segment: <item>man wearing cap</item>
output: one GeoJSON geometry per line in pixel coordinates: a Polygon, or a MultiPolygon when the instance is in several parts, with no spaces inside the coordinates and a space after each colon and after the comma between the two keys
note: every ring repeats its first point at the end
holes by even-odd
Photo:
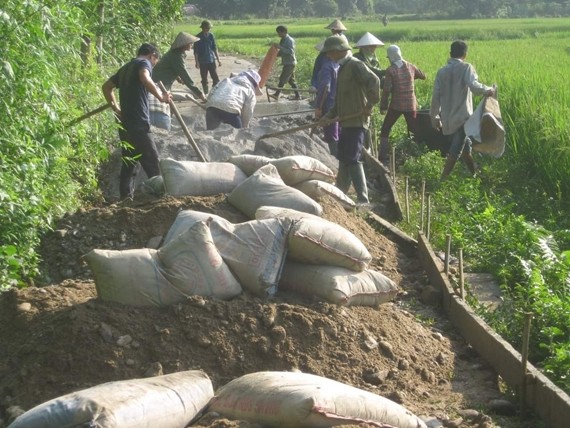
{"type": "Polygon", "coordinates": [[[391,64],[386,71],[380,106],[380,111],[382,115],[386,115],[381,129],[380,140],[379,159],[384,165],[388,166],[390,157],[391,147],[389,141],[389,137],[392,127],[401,115],[404,115],[409,132],[415,133],[415,125],[417,106],[417,102],[415,94],[415,79],[425,80],[426,77],[424,73],[412,63],[403,60],[400,48],[396,45],[390,45],[387,50],[387,55],[391,64]]]}
{"type": "Polygon", "coordinates": [[[212,25],[208,20],[203,20],[200,26],[202,31],[195,36],[200,39],[194,43],[194,55],[196,64],[196,68],[200,68],[201,81],[202,87],[205,94],[208,94],[208,73],[212,79],[212,87],[216,85],[219,81],[216,64],[216,60],[219,67],[222,65],[219,56],[214,34],[210,32],[212,25]]]}
{"type": "MultiPolygon", "coordinates": [[[[295,51],[295,41],[288,33],[287,27],[283,25],[276,26],[276,31],[280,39],[279,44],[275,43],[274,45],[278,50],[277,56],[281,57],[282,65],[282,70],[279,78],[278,89],[272,94],[269,96],[277,100],[281,92],[280,88],[284,87],[285,83],[287,83],[294,89],[298,88],[295,78],[295,70],[297,62],[295,51]]],[[[295,91],[295,99],[300,101],[300,93],[295,91]]]]}
{"type": "Polygon", "coordinates": [[[215,129],[222,123],[226,123],[236,128],[248,127],[256,104],[256,96],[262,94],[259,85],[261,78],[257,71],[253,70],[247,70],[233,77],[223,79],[212,90],[208,96],[206,106],[206,122],[207,130],[211,130],[215,129]]]}
{"type": "Polygon", "coordinates": [[[345,38],[335,35],[326,39],[323,50],[330,59],[340,64],[334,105],[321,121],[325,123],[327,119],[339,119],[340,131],[337,157],[339,163],[336,186],[346,194],[352,182],[357,194],[357,203],[368,203],[368,193],[365,174],[362,162],[366,131],[369,126],[370,116],[373,106],[380,101],[380,80],[364,63],[352,56],[351,48],[345,38]]]}
{"type": "Polygon", "coordinates": [[[122,127],[119,131],[120,138],[129,144],[122,147],[122,163],[119,188],[121,200],[134,197],[134,181],[136,173],[135,167],[138,161],[149,178],[160,175],[158,152],[150,133],[148,92],[152,93],[155,97],[165,103],[170,102],[171,98],[169,92],[163,94],[151,78],[152,68],[158,61],[160,55],[156,47],[145,42],[139,49],[135,58],[123,66],[102,85],[103,95],[112,108],[116,116],[120,120],[122,127]],[[117,87],[119,91],[120,104],[117,104],[113,91],[117,87]]]}
{"type": "Polygon", "coordinates": [[[381,81],[381,86],[382,88],[385,72],[386,71],[381,69],[380,64],[374,50],[378,47],[384,46],[384,43],[369,32],[367,32],[359,39],[355,46],[359,48],[359,51],[354,56],[366,64],[377,76],[381,81]]]}
{"type": "MultiPolygon", "coordinates": [[[[153,80],[157,83],[161,81],[169,92],[175,79],[186,85],[196,97],[203,101],[207,100],[201,90],[195,86],[185,66],[186,53],[199,38],[184,32],[180,32],[176,37],[169,50],[154,67],[152,73],[153,80]]],[[[156,99],[151,93],[149,95],[150,123],[154,126],[170,130],[171,122],[170,107],[156,99]]]]}
{"type": "MultiPolygon", "coordinates": [[[[326,53],[321,52],[324,42],[319,42],[315,47],[319,53],[316,58],[313,67],[311,81],[311,88],[317,88],[317,82],[318,74],[326,58],[326,53]]],[[[346,38],[344,32],[348,30],[339,19],[336,19],[324,28],[330,30],[332,35],[340,35],[346,38]]],[[[348,38],[347,41],[348,44],[348,38]]]]}
{"type": "Polygon", "coordinates": [[[441,176],[441,180],[446,179],[453,169],[458,159],[462,159],[471,173],[475,175],[475,164],[471,154],[472,148],[472,140],[465,135],[464,124],[473,113],[473,104],[472,95],[494,96],[495,92],[494,88],[485,85],[480,82],[474,67],[469,63],[465,62],[468,48],[466,43],[461,40],[456,40],[451,44],[450,53],[450,58],[445,66],[439,69],[434,82],[430,112],[430,117],[434,128],[442,130],[443,135],[451,135],[451,145],[441,176]]]}

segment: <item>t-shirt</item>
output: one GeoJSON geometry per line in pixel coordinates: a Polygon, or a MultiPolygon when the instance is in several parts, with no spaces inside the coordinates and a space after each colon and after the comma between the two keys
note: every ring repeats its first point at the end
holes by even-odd
{"type": "Polygon", "coordinates": [[[147,69],[151,74],[152,70],[152,66],[149,60],[142,58],[135,58],[119,69],[115,75],[111,76],[110,80],[115,84],[119,91],[121,114],[121,121],[126,130],[141,130],[146,131],[150,130],[149,110],[148,91],[140,81],[139,72],[143,69],[147,69]]]}

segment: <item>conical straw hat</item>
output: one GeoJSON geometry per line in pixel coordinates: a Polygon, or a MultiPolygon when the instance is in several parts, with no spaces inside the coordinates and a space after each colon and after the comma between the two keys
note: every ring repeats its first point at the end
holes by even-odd
{"type": "Polygon", "coordinates": [[[347,31],[347,29],[342,23],[339,19],[335,19],[333,22],[326,27],[324,28],[327,29],[332,30],[347,31]]]}
{"type": "Polygon", "coordinates": [[[190,43],[194,43],[201,39],[199,39],[199,38],[184,32],[180,32],[176,37],[174,41],[171,46],[171,49],[175,49],[180,48],[189,44],[190,43]]]}
{"type": "Polygon", "coordinates": [[[358,41],[355,45],[355,47],[374,46],[384,46],[384,43],[369,32],[366,32],[358,41]]]}

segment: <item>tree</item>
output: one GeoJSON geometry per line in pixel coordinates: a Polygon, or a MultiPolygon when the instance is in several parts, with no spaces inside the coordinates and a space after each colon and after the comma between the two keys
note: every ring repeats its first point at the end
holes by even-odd
{"type": "Polygon", "coordinates": [[[373,1],[371,0],[357,0],[356,4],[359,11],[364,15],[370,15],[374,13],[373,1]]]}
{"type": "Polygon", "coordinates": [[[339,14],[344,17],[347,16],[352,16],[358,13],[358,9],[356,4],[357,0],[338,0],[338,4],[339,14]]]}
{"type": "Polygon", "coordinates": [[[317,0],[314,5],[315,15],[318,16],[328,17],[333,16],[337,16],[339,12],[337,2],[334,0],[317,0]]]}

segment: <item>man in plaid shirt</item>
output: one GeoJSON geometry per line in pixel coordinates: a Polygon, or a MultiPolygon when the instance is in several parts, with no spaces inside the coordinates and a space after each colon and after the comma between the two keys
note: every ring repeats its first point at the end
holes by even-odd
{"type": "Polygon", "coordinates": [[[403,60],[400,49],[397,45],[391,45],[387,50],[387,56],[391,64],[386,71],[383,89],[381,97],[380,110],[382,115],[386,115],[381,129],[380,142],[379,159],[384,165],[388,165],[391,149],[389,141],[389,137],[392,127],[400,116],[404,115],[409,132],[415,132],[415,122],[417,106],[414,81],[417,79],[426,80],[425,74],[413,64],[403,60]]]}

